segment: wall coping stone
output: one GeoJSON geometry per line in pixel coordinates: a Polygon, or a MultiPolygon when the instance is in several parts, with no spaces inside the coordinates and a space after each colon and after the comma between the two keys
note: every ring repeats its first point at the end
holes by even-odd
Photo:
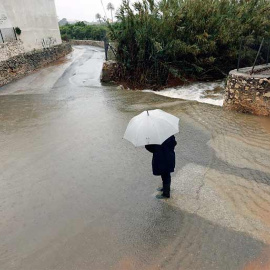
{"type": "Polygon", "coordinates": [[[229,74],[230,75],[245,77],[250,79],[253,78],[263,78],[270,77],[270,64],[268,65],[259,65],[255,67],[254,72],[251,76],[250,72],[252,68],[253,67],[247,67],[239,69],[239,71],[237,71],[237,69],[230,71],[229,74]],[[269,76],[268,76],[265,74],[261,74],[258,72],[266,71],[269,70],[269,76]]]}

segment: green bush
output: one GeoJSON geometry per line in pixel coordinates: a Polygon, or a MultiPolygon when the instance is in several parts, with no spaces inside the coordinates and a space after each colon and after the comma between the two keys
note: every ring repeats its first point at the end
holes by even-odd
{"type": "MultiPolygon", "coordinates": [[[[123,76],[129,80],[136,80],[143,84],[157,84],[162,85],[166,84],[170,73],[183,79],[209,80],[226,76],[229,70],[236,68],[240,40],[243,39],[243,65],[251,65],[255,58],[259,44],[263,37],[269,40],[270,26],[270,3],[266,0],[163,0],[156,1],[152,0],[136,1],[132,7],[128,0],[124,0],[117,15],[118,23],[109,26],[109,37],[118,44],[117,53],[117,59],[123,66],[123,76]]],[[[264,58],[263,53],[260,58],[264,58]]]]}
{"type": "Polygon", "coordinates": [[[61,36],[63,41],[69,41],[70,40],[70,36],[69,36],[66,34],[62,34],[62,36],[61,36]]]}
{"type": "Polygon", "coordinates": [[[83,22],[78,22],[75,24],[67,24],[63,26],[60,27],[60,29],[61,35],[63,40],[75,39],[82,40],[88,40],[86,39],[93,40],[103,40],[106,35],[107,30],[107,26],[103,25],[87,25],[83,22]]]}
{"type": "Polygon", "coordinates": [[[21,31],[22,32],[20,28],[19,27],[15,27],[15,31],[17,35],[21,35],[21,31]]]}

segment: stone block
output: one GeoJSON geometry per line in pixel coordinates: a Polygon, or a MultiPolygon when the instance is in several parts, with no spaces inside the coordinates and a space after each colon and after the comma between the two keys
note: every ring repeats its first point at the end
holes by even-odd
{"type": "Polygon", "coordinates": [[[114,80],[114,72],[117,68],[118,64],[116,61],[107,61],[105,62],[104,62],[101,75],[101,81],[105,83],[113,82],[114,80]]]}

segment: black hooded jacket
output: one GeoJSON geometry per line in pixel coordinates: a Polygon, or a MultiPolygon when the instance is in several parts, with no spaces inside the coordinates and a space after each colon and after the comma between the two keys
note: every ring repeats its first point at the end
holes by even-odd
{"type": "Polygon", "coordinates": [[[175,139],[175,136],[172,136],[166,140],[162,145],[149,145],[145,146],[146,149],[153,154],[152,164],[153,174],[158,176],[164,174],[174,172],[175,166],[175,154],[174,150],[177,143],[175,139]]]}

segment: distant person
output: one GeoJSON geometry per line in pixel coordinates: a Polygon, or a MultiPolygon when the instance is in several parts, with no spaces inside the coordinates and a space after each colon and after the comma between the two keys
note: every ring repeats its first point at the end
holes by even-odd
{"type": "Polygon", "coordinates": [[[161,176],[163,184],[163,188],[160,190],[163,192],[161,196],[157,196],[157,198],[170,198],[171,177],[171,173],[174,172],[175,166],[175,152],[174,150],[177,143],[174,135],[170,137],[166,141],[161,144],[163,145],[146,145],[145,147],[149,152],[153,153],[152,165],[153,173],[156,176],[161,176]]]}

